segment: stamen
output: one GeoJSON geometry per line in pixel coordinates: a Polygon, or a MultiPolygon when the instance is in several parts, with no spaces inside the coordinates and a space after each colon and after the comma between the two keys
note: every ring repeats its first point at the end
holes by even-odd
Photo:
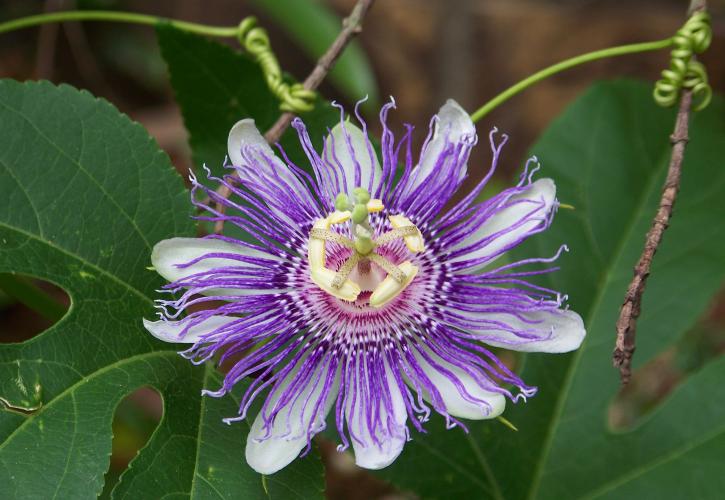
{"type": "Polygon", "coordinates": [[[385,270],[388,275],[393,277],[393,279],[399,283],[403,283],[405,280],[405,273],[397,266],[391,262],[387,259],[383,257],[378,254],[373,253],[368,256],[368,259],[378,265],[385,270]]]}
{"type": "Polygon", "coordinates": [[[319,239],[336,243],[342,246],[352,249],[355,247],[353,240],[352,240],[340,234],[329,230],[314,228],[310,232],[310,237],[312,238],[319,239]]]}
{"type": "Polygon", "coordinates": [[[404,238],[406,236],[410,236],[417,235],[420,231],[414,226],[410,225],[410,226],[401,227],[396,229],[394,229],[385,233],[375,240],[376,246],[382,246],[387,244],[400,238],[404,238]]]}
{"type": "Polygon", "coordinates": [[[384,205],[382,204],[382,200],[378,199],[371,199],[371,200],[367,202],[366,206],[369,213],[373,213],[382,211],[384,209],[384,205]]]}
{"type": "Polygon", "coordinates": [[[336,210],[329,216],[331,225],[343,223],[347,221],[352,217],[352,213],[348,210],[340,211],[336,210]]]}
{"type": "Polygon", "coordinates": [[[336,272],[324,267],[310,268],[310,274],[313,282],[323,290],[331,295],[346,301],[353,302],[356,300],[361,291],[360,287],[355,283],[347,278],[340,287],[334,287],[333,283],[336,277],[336,272]]]}
{"type": "Polygon", "coordinates": [[[372,199],[366,189],[357,186],[352,193],[354,205],[346,194],[340,192],[335,201],[335,211],[323,219],[318,220],[311,229],[308,250],[311,278],[321,289],[342,300],[355,301],[361,292],[360,285],[348,279],[354,269],[366,267],[368,273],[371,261],[388,273],[386,277],[373,291],[369,300],[370,306],[378,308],[384,306],[405,290],[417,274],[418,270],[409,260],[397,265],[375,251],[375,249],[401,238],[411,252],[418,253],[424,251],[424,241],[421,233],[406,216],[398,215],[388,216],[393,229],[373,240],[368,218],[369,213],[382,211],[384,207],[380,199],[372,199]],[[337,271],[326,268],[325,241],[333,242],[352,250],[351,254],[337,271]],[[351,221],[354,240],[330,230],[331,225],[344,223],[351,221]]]}
{"type": "Polygon", "coordinates": [[[355,266],[360,260],[361,256],[357,252],[353,252],[352,254],[339,269],[332,282],[332,287],[336,288],[340,288],[355,266]]]}
{"type": "Polygon", "coordinates": [[[354,243],[343,236],[329,230],[332,223],[330,217],[316,221],[310,233],[310,239],[308,243],[308,260],[310,268],[310,275],[313,282],[326,292],[343,300],[352,302],[356,300],[361,291],[358,285],[348,279],[337,285],[333,286],[337,273],[331,269],[326,268],[325,242],[329,240],[347,246],[353,247],[354,243]]]}
{"type": "MultiPolygon", "coordinates": [[[[406,245],[410,251],[416,253],[424,251],[424,244],[422,234],[416,229],[417,235],[403,237],[406,245]]],[[[401,228],[407,226],[413,226],[411,222],[407,217],[400,215],[391,215],[389,219],[394,229],[401,228]]]]}
{"type": "Polygon", "coordinates": [[[375,290],[370,297],[369,302],[370,306],[376,308],[380,308],[398,296],[412,281],[418,272],[418,268],[409,261],[405,261],[398,266],[400,270],[404,273],[405,279],[401,282],[396,281],[391,274],[387,276],[383,281],[375,290]]]}
{"type": "MultiPolygon", "coordinates": [[[[323,267],[326,265],[325,258],[325,240],[320,238],[311,238],[308,244],[308,261],[311,268],[319,267],[323,267]]],[[[316,221],[313,227],[312,231],[319,230],[327,232],[329,230],[330,224],[329,218],[324,218],[316,221]]]]}

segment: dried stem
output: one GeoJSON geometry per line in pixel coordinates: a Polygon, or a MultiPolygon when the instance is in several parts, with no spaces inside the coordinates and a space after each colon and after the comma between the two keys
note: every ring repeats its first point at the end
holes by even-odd
{"type": "MultiPolygon", "coordinates": [[[[375,0],[358,0],[348,17],[343,20],[342,29],[336,38],[327,50],[320,58],[312,71],[303,83],[304,89],[314,90],[320,85],[351,39],[362,31],[362,21],[375,0]]],[[[279,118],[275,124],[266,132],[264,136],[268,143],[273,144],[279,141],[282,135],[291,123],[295,116],[292,112],[285,112],[279,118]]],[[[230,190],[225,186],[221,186],[217,191],[218,195],[224,199],[229,198],[230,190]]],[[[214,232],[218,234],[223,230],[224,220],[218,220],[215,225],[214,232]]],[[[218,202],[215,207],[221,215],[224,211],[224,205],[218,202]]]]}
{"type": "Polygon", "coordinates": [[[688,140],[688,123],[693,94],[689,91],[683,91],[674,131],[671,137],[673,147],[667,176],[664,186],[659,206],[651,227],[647,234],[644,249],[634,269],[634,276],[627,290],[616,326],[617,336],[613,359],[614,366],[619,368],[622,384],[626,386],[631,376],[631,361],[635,348],[636,322],[640,313],[642,298],[653,258],[662,239],[664,232],[667,228],[680,185],[681,169],[686,144],[688,140]]]}
{"type": "MultiPolygon", "coordinates": [[[[652,261],[669,223],[680,186],[681,169],[688,137],[689,120],[693,96],[691,90],[683,90],[673,132],[670,138],[672,145],[672,151],[669,166],[658,209],[646,238],[644,249],[634,269],[634,276],[627,290],[616,326],[616,342],[613,354],[613,365],[619,369],[622,386],[628,384],[631,377],[631,362],[636,347],[635,338],[637,322],[641,309],[641,304],[652,261]]],[[[690,14],[705,9],[705,2],[696,0],[691,3],[690,14]]]]}

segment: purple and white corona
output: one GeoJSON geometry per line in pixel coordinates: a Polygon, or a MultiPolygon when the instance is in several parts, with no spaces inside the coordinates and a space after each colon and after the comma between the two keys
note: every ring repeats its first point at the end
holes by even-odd
{"type": "Polygon", "coordinates": [[[449,100],[434,118],[418,159],[411,153],[411,126],[397,142],[386,123],[393,101],[381,110],[382,133],[379,156],[368,138],[366,123],[355,113],[359,127],[343,116],[318,150],[300,119],[293,122],[310,165],[294,166],[281,150],[277,157],[250,119],[241,120],[231,129],[228,145],[231,175],[211,179],[232,191],[228,200],[192,177],[194,203],[207,211],[206,219],[235,225],[250,236],[245,242],[214,234],[203,238],[174,238],[157,243],[151,256],[154,269],[170,282],[163,290],[175,296],[158,301],[161,320],[143,322],[152,335],[167,342],[192,344],[183,354],[197,364],[213,358],[233,361],[221,387],[204,395],[221,397],[248,376],[239,412],[226,421],[245,419],[254,399],[263,400],[247,439],[246,460],[252,468],[266,475],[282,469],[310,446],[311,438],[334,420],[343,450],[352,447],[357,465],[373,470],[388,466],[400,454],[413,429],[421,431],[432,410],[442,415],[450,427],[464,424],[461,419],[491,419],[503,413],[507,398],[513,402],[536,393],[492,353],[489,346],[528,352],[565,352],[579,348],[586,332],[580,316],[566,308],[562,294],[528,283],[530,276],[555,270],[548,266],[557,256],[500,263],[499,257],[528,238],[547,229],[558,206],[553,180],[535,179],[535,159],[528,162],[518,184],[482,202],[480,193],[493,173],[506,137],[489,136],[493,159],[482,180],[468,192],[459,193],[467,176],[467,159],[477,140],[473,122],[455,102],[449,100]],[[224,213],[213,208],[223,203],[224,213]]]}

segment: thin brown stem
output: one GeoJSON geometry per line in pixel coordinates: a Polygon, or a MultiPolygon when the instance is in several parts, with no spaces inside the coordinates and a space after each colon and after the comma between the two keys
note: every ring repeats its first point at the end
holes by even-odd
{"type": "Polygon", "coordinates": [[[688,140],[688,124],[692,95],[691,91],[684,91],[682,95],[674,132],[671,137],[672,151],[669,167],[659,206],[651,227],[647,234],[644,249],[634,269],[634,276],[627,290],[616,326],[617,336],[613,359],[614,365],[619,368],[622,384],[626,386],[631,376],[631,361],[635,348],[636,323],[640,313],[643,294],[653,258],[658,248],[669,222],[680,185],[681,169],[686,144],[688,140]]]}
{"type": "MultiPolygon", "coordinates": [[[[352,38],[362,31],[362,21],[375,0],[358,0],[348,17],[343,20],[341,31],[327,50],[320,58],[315,66],[303,83],[304,88],[308,90],[314,90],[318,88],[352,38]]],[[[275,124],[266,132],[264,136],[268,143],[273,144],[279,141],[282,135],[291,123],[295,116],[292,112],[285,112],[279,118],[275,124]]],[[[217,191],[218,195],[224,199],[229,198],[230,190],[225,186],[221,186],[217,191]]],[[[220,220],[215,223],[214,233],[218,234],[223,231],[224,221],[220,220]]],[[[221,215],[225,212],[223,203],[217,203],[216,208],[221,215]]]]}
{"type": "MultiPolygon", "coordinates": [[[[58,25],[42,25],[39,31],[37,47],[35,71],[35,77],[38,79],[44,79],[53,80],[54,72],[55,55],[57,46],[58,25]]],[[[50,0],[45,0],[43,13],[51,13],[63,9],[62,1],[50,0]]]]}
{"type": "MultiPolygon", "coordinates": [[[[613,354],[613,365],[619,369],[622,386],[630,381],[632,371],[631,364],[636,345],[635,340],[637,321],[641,311],[641,304],[652,261],[669,223],[680,186],[682,164],[688,138],[689,121],[693,96],[691,90],[684,90],[681,96],[673,133],[670,138],[672,149],[669,166],[658,209],[646,237],[644,249],[634,269],[634,276],[627,290],[616,326],[616,342],[613,354]]],[[[690,14],[705,9],[705,2],[696,0],[691,3],[690,14]]]]}

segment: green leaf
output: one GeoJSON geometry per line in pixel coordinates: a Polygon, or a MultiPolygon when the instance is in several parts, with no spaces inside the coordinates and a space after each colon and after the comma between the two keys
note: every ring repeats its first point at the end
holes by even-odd
{"type": "MultiPolygon", "coordinates": [[[[317,60],[327,49],[338,35],[342,26],[342,20],[321,3],[313,0],[254,0],[250,3],[269,16],[285,30],[289,35],[313,60],[317,60]]],[[[344,93],[353,102],[366,96],[370,97],[367,103],[370,109],[376,109],[378,105],[377,85],[370,63],[361,47],[354,40],[346,48],[328,75],[328,79],[344,93]]]]}
{"type": "MultiPolygon", "coordinates": [[[[571,307],[583,315],[589,333],[581,350],[567,355],[528,354],[522,375],[527,382],[539,386],[539,394],[524,404],[510,405],[505,415],[520,430],[514,433],[497,422],[470,423],[470,433],[443,430],[440,421],[434,421],[427,435],[415,435],[393,467],[382,474],[401,487],[412,489],[429,498],[465,497],[522,499],[527,498],[719,498],[725,485],[720,461],[725,449],[725,433],[721,402],[725,396],[725,358],[719,358],[681,384],[667,400],[631,431],[616,433],[607,428],[607,410],[619,387],[618,373],[611,366],[615,320],[657,205],[671,150],[669,138],[674,121],[674,111],[660,109],[652,102],[650,86],[632,82],[598,83],[557,118],[532,149],[543,162],[542,174],[556,180],[559,200],[576,206],[575,210],[561,210],[549,232],[536,236],[524,254],[550,255],[564,241],[572,251],[560,260],[561,270],[551,276],[550,285],[569,295],[571,307]]],[[[635,366],[641,366],[693,326],[725,279],[725,226],[721,223],[725,207],[725,174],[721,160],[725,155],[725,102],[716,98],[708,109],[693,116],[683,170],[682,187],[671,226],[655,259],[640,318],[635,366]]]]}
{"type": "MultiPolygon", "coordinates": [[[[201,410],[194,408],[197,425],[194,435],[182,439],[172,433],[155,439],[124,473],[119,484],[114,490],[114,497],[131,499],[153,497],[157,491],[177,492],[195,499],[218,498],[293,498],[298,499],[321,498],[324,487],[322,464],[315,449],[305,459],[298,459],[280,472],[268,477],[260,476],[247,465],[243,457],[247,435],[261,402],[257,401],[250,411],[251,418],[229,425],[221,423],[223,418],[238,413],[242,389],[248,385],[243,381],[230,397],[218,398],[204,397],[200,399],[201,410]],[[192,478],[190,487],[180,491],[175,483],[175,476],[179,471],[179,457],[185,457],[192,478]]],[[[203,374],[203,387],[219,387],[222,381],[221,375],[208,363],[203,374]]]]}
{"type": "MultiPolygon", "coordinates": [[[[259,130],[263,133],[272,126],[280,115],[279,103],[268,89],[259,66],[246,56],[212,40],[180,31],[170,26],[162,25],[156,29],[163,57],[167,63],[173,88],[189,134],[194,163],[197,168],[205,164],[216,174],[224,173],[222,167],[227,151],[227,138],[230,128],[240,119],[250,117],[254,119],[259,130]]],[[[318,99],[314,110],[302,116],[317,149],[321,147],[323,135],[327,128],[339,120],[339,113],[328,103],[318,99]]],[[[307,168],[307,160],[299,144],[295,131],[289,128],[280,141],[291,160],[301,168],[307,168]]]]}
{"type": "Polygon", "coordinates": [[[0,84],[0,272],[21,273],[53,282],[68,292],[72,305],[64,318],[39,336],[20,344],[0,344],[0,408],[0,481],[4,498],[95,498],[101,492],[111,450],[111,421],[119,400],[141,386],[152,386],[164,399],[164,417],[150,440],[122,478],[113,496],[128,498],[189,497],[243,497],[311,495],[322,490],[321,468],[314,458],[297,461],[286,472],[267,478],[267,493],[261,477],[244,464],[243,451],[248,425],[231,426],[225,440],[213,439],[223,416],[236,415],[236,403],[227,399],[212,402],[200,396],[201,388],[217,386],[212,369],[195,367],[175,353],[175,346],[156,341],[141,327],[141,318],[154,316],[152,297],[162,280],[146,268],[153,243],[164,238],[193,234],[187,193],[166,156],[144,130],[106,102],[67,86],[56,87],[46,82],[22,84],[4,79],[0,84]],[[224,484],[207,472],[234,469],[234,485],[224,484]],[[7,410],[24,408],[28,414],[7,410]]]}

